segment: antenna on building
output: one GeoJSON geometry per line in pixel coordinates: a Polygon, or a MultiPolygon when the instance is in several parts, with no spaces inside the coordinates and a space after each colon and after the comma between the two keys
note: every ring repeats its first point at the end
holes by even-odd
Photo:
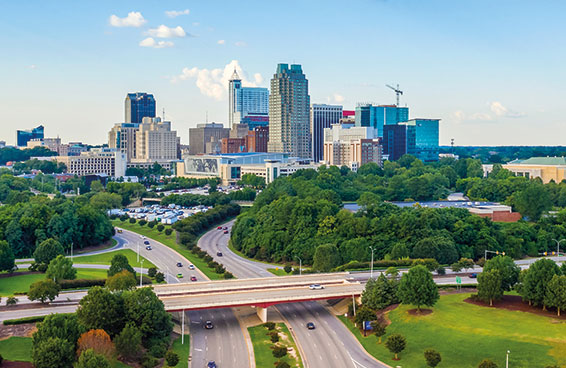
{"type": "Polygon", "coordinates": [[[165,110],[163,107],[162,112],[162,118],[164,122],[165,120],[165,110]]]}
{"type": "Polygon", "coordinates": [[[206,111],[206,117],[205,122],[208,123],[208,111],[206,111]]]}
{"type": "Polygon", "coordinates": [[[397,103],[396,104],[398,108],[400,105],[400,95],[403,95],[403,90],[402,92],[399,88],[399,84],[398,83],[396,88],[390,85],[386,84],[386,88],[387,87],[393,90],[396,94],[396,99],[397,103]]]}
{"type": "Polygon", "coordinates": [[[454,154],[454,138],[451,138],[451,146],[452,154],[454,154]]]}

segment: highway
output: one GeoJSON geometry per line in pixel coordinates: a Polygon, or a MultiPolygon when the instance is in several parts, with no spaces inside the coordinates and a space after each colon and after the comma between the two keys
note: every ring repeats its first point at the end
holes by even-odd
{"type": "MultiPolygon", "coordinates": [[[[283,319],[287,321],[299,347],[306,368],[330,367],[335,368],[379,368],[388,366],[377,361],[366,352],[357,340],[343,324],[325,308],[317,302],[302,302],[298,303],[281,304],[276,307],[283,319]],[[313,330],[309,330],[305,327],[307,322],[314,322],[317,327],[313,330]]],[[[238,278],[253,278],[274,276],[266,268],[276,268],[276,266],[248,260],[237,255],[228,248],[229,234],[225,234],[219,230],[211,230],[200,238],[198,245],[201,249],[206,250],[217,262],[221,263],[238,278]],[[222,257],[215,256],[218,251],[222,252],[222,257]]],[[[231,228],[233,221],[223,225],[231,228]]]]}

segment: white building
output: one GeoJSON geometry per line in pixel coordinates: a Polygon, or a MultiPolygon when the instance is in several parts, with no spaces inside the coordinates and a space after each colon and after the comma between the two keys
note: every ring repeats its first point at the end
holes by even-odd
{"type": "Polygon", "coordinates": [[[57,156],[52,158],[58,162],[63,162],[67,167],[67,173],[82,176],[94,174],[104,174],[114,178],[121,177],[125,175],[127,161],[125,153],[108,148],[98,148],[87,152],[83,152],[78,156],[57,156]]]}
{"type": "Polygon", "coordinates": [[[342,166],[344,165],[350,167],[354,172],[362,165],[369,162],[374,162],[381,166],[383,160],[382,155],[383,151],[381,142],[381,138],[377,137],[377,129],[370,127],[354,127],[348,124],[333,124],[331,128],[324,128],[324,139],[323,162],[329,165],[342,166]]]}
{"type": "Polygon", "coordinates": [[[166,164],[178,158],[177,154],[179,145],[179,140],[177,136],[177,132],[171,130],[171,121],[161,121],[160,117],[154,118],[144,117],[136,133],[136,154],[135,159],[131,160],[131,164],[152,164],[155,162],[162,164],[166,164]]]}

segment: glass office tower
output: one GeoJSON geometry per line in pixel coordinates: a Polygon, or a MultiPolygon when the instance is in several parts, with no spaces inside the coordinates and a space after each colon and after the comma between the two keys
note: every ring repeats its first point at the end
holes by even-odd
{"type": "Polygon", "coordinates": [[[141,92],[135,93],[128,93],[125,100],[125,123],[134,123],[138,124],[142,123],[143,117],[152,117],[152,118],[156,116],[156,102],[153,95],[141,92]]]}
{"type": "Polygon", "coordinates": [[[384,105],[374,106],[370,104],[360,104],[356,107],[355,120],[355,125],[359,127],[372,127],[378,130],[378,136],[383,138],[384,129],[384,125],[395,125],[401,122],[408,121],[409,113],[409,107],[398,107],[395,105],[384,105]]]}

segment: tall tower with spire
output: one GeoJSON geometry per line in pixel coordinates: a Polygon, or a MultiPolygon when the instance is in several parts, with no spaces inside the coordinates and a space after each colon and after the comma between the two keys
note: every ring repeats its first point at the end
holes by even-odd
{"type": "Polygon", "coordinates": [[[229,127],[233,128],[235,124],[239,124],[241,119],[242,91],[242,83],[240,78],[235,68],[234,71],[229,81],[229,115],[228,119],[229,127]]]}
{"type": "Polygon", "coordinates": [[[248,129],[251,130],[258,126],[267,126],[268,122],[268,108],[269,92],[267,88],[249,87],[242,87],[242,81],[235,68],[229,82],[229,111],[228,122],[231,129],[231,138],[243,138],[247,133],[248,129]]]}

